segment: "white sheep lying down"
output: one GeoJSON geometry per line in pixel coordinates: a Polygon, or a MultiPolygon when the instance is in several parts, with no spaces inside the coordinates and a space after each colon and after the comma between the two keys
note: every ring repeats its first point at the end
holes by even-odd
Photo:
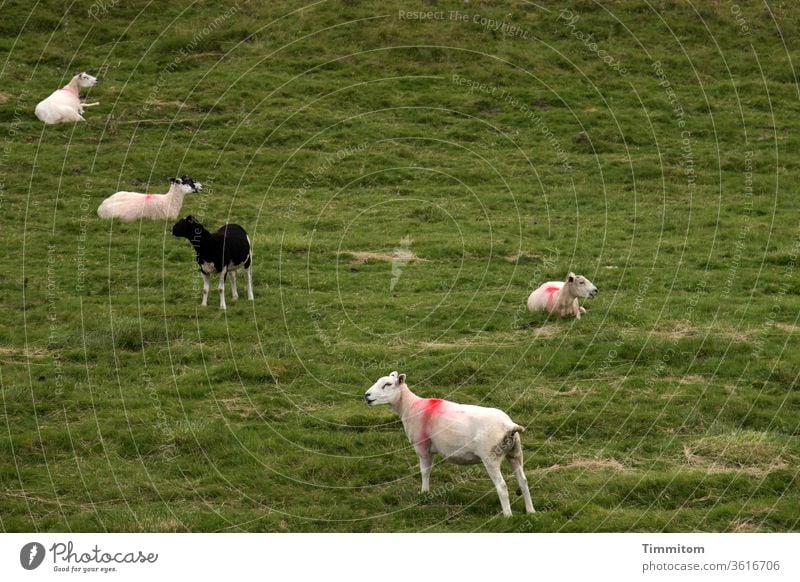
{"type": "Polygon", "coordinates": [[[430,475],[434,454],[441,454],[447,461],[457,464],[470,464],[483,463],[496,488],[504,516],[512,515],[507,487],[500,468],[503,459],[508,459],[522,493],[526,512],[534,513],[530,492],[523,469],[522,448],[519,434],[525,428],[514,423],[506,413],[495,408],[459,404],[442,399],[417,397],[405,384],[406,375],[395,372],[381,378],[365,393],[364,398],[369,405],[389,404],[401,418],[405,431],[419,458],[423,493],[430,491],[430,475]]]}
{"type": "Polygon", "coordinates": [[[579,320],[581,314],[586,312],[585,308],[579,306],[577,298],[592,298],[597,295],[598,289],[594,284],[583,276],[570,272],[564,282],[558,281],[546,282],[532,292],[527,301],[527,306],[530,311],[546,311],[557,314],[562,317],[573,315],[579,320]]]}
{"type": "Polygon", "coordinates": [[[99,207],[97,213],[100,218],[105,219],[116,218],[124,222],[131,222],[142,218],[158,220],[163,219],[176,219],[179,215],[182,207],[184,196],[189,193],[198,193],[202,191],[202,184],[194,181],[190,176],[184,176],[180,178],[169,178],[171,185],[169,191],[165,194],[147,194],[135,192],[121,191],[114,194],[103,201],[99,207]]]}
{"type": "Polygon", "coordinates": [[[69,83],[62,88],[55,91],[35,107],[35,116],[46,124],[55,124],[69,122],[85,121],[83,114],[85,108],[99,103],[86,104],[81,102],[79,93],[80,89],[94,86],[99,81],[94,77],[83,72],[74,76],[69,83]]]}

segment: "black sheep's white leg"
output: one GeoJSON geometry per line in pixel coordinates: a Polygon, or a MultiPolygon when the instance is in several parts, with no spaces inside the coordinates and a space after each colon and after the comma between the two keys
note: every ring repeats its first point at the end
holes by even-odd
{"type": "Polygon", "coordinates": [[[238,292],[236,279],[236,275],[235,271],[230,271],[228,274],[230,278],[230,283],[232,295],[232,300],[238,300],[239,297],[238,292]]]}
{"type": "Polygon", "coordinates": [[[247,276],[247,294],[250,301],[254,300],[252,284],[252,273],[251,269],[252,265],[252,243],[248,235],[247,239],[249,250],[248,255],[243,263],[243,266],[246,272],[247,276]]]}
{"type": "Polygon", "coordinates": [[[210,278],[208,274],[202,271],[201,270],[201,274],[203,278],[204,284],[203,291],[202,306],[207,306],[207,303],[210,285],[210,278]]]}
{"type": "Polygon", "coordinates": [[[218,290],[219,288],[220,302],[220,309],[226,310],[225,293],[225,283],[226,269],[223,268],[222,272],[220,272],[219,279],[219,285],[218,290]]]}

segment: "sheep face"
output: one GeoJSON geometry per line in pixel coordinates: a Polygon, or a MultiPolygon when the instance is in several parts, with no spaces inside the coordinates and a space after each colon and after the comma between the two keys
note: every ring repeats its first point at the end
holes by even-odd
{"type": "Polygon", "coordinates": [[[583,276],[577,276],[572,272],[570,272],[567,278],[566,283],[570,288],[574,297],[592,298],[596,296],[598,292],[597,287],[590,281],[583,276]]]}
{"type": "Polygon", "coordinates": [[[178,221],[172,228],[172,236],[179,237],[191,239],[201,234],[203,227],[191,214],[185,218],[178,221]]]}
{"type": "Polygon", "coordinates": [[[381,404],[392,404],[401,396],[401,387],[404,383],[406,378],[406,374],[399,374],[396,370],[389,375],[381,378],[365,393],[364,398],[368,405],[373,406],[381,404]]]}
{"type": "Polygon", "coordinates": [[[77,74],[78,86],[82,88],[86,88],[95,86],[99,80],[97,78],[90,75],[84,72],[77,74]]]}
{"type": "Polygon", "coordinates": [[[201,192],[203,188],[201,183],[194,181],[194,179],[188,176],[183,176],[180,178],[170,178],[171,184],[176,185],[183,194],[196,193],[201,192]]]}

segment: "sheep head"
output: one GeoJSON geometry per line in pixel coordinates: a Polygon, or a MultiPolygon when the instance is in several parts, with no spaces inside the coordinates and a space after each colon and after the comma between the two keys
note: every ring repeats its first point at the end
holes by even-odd
{"type": "Polygon", "coordinates": [[[98,82],[98,79],[84,72],[81,72],[76,75],[78,86],[81,88],[86,88],[95,86],[98,82]]]}
{"type": "Polygon", "coordinates": [[[187,217],[178,221],[172,228],[172,235],[176,237],[188,238],[190,241],[201,234],[203,230],[203,226],[196,218],[189,214],[187,217]]]}
{"type": "Polygon", "coordinates": [[[576,275],[572,272],[570,272],[567,277],[565,284],[570,287],[572,295],[576,297],[589,297],[593,298],[597,295],[598,291],[597,287],[593,283],[583,276],[576,275]]]}
{"type": "Polygon", "coordinates": [[[197,193],[201,192],[203,188],[201,183],[188,176],[183,176],[179,178],[170,178],[169,180],[173,187],[177,187],[182,194],[197,193]]]}
{"type": "Polygon", "coordinates": [[[392,373],[377,380],[365,393],[364,398],[368,405],[373,406],[381,404],[392,404],[400,397],[406,377],[405,373],[399,374],[394,370],[392,373]]]}

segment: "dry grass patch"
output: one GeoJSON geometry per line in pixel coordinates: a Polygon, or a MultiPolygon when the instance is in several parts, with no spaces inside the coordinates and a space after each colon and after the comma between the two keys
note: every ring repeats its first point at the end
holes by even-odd
{"type": "Polygon", "coordinates": [[[786,446],[777,437],[761,432],[744,430],[701,438],[684,446],[684,456],[688,464],[695,468],[701,468],[710,473],[741,472],[753,475],[764,475],[787,466],[791,455],[786,446]]]}
{"type": "Polygon", "coordinates": [[[426,259],[422,259],[412,252],[405,250],[388,253],[383,253],[367,251],[341,251],[339,255],[350,255],[354,263],[359,264],[363,264],[372,261],[392,262],[397,261],[409,262],[413,261],[420,262],[432,262],[426,259]]]}
{"type": "Polygon", "coordinates": [[[685,375],[678,380],[679,384],[684,385],[694,384],[705,383],[706,381],[704,377],[699,375],[685,375]]]}
{"type": "Polygon", "coordinates": [[[538,468],[532,472],[544,474],[556,471],[574,469],[580,469],[586,471],[608,471],[621,472],[627,469],[621,462],[613,458],[603,459],[591,459],[577,458],[565,464],[556,464],[548,467],[538,468]]]}
{"type": "Polygon", "coordinates": [[[229,398],[219,399],[218,401],[225,410],[242,418],[248,419],[252,417],[256,416],[256,411],[250,402],[240,397],[229,398]]]}
{"type": "Polygon", "coordinates": [[[547,338],[554,337],[560,334],[562,330],[560,326],[554,325],[546,325],[541,327],[533,329],[533,333],[535,337],[540,337],[547,338]]]}
{"type": "Polygon", "coordinates": [[[572,396],[575,395],[584,394],[585,392],[580,389],[576,386],[574,386],[568,390],[562,391],[557,390],[543,387],[537,387],[533,390],[547,396],[556,397],[572,396]]]}
{"type": "Polygon", "coordinates": [[[534,258],[533,256],[523,252],[519,252],[505,257],[504,258],[505,261],[515,264],[520,262],[530,260],[534,258]]]}
{"type": "Polygon", "coordinates": [[[791,324],[779,323],[774,323],[775,327],[779,329],[788,333],[796,333],[800,330],[800,326],[795,325],[791,324]]]}

